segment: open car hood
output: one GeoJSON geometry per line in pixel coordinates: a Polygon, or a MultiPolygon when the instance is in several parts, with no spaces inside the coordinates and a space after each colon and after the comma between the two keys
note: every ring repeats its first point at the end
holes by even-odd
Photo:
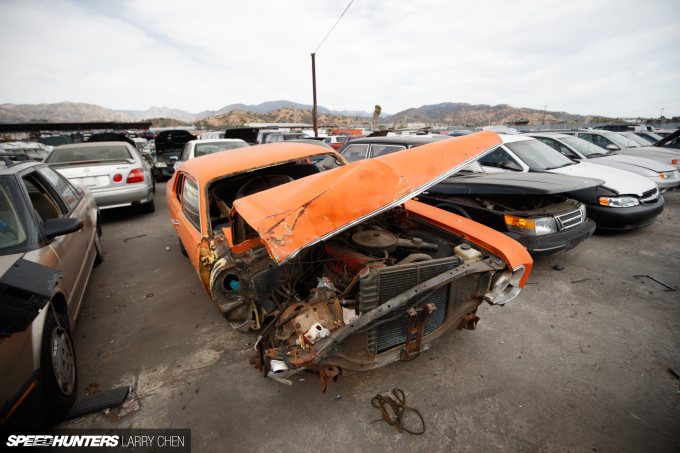
{"type": "Polygon", "coordinates": [[[166,130],[168,131],[163,131],[158,134],[154,141],[155,149],[157,153],[174,152],[179,152],[187,142],[198,139],[196,137],[186,130],[166,130]]]}
{"type": "Polygon", "coordinates": [[[679,129],[674,132],[660,140],[650,145],[650,146],[662,148],[663,147],[670,142],[674,140],[680,136],[680,129],[679,129]]]}
{"type": "Polygon", "coordinates": [[[553,174],[528,172],[530,173],[503,173],[477,174],[454,176],[434,186],[425,193],[431,194],[452,195],[503,195],[556,194],[580,190],[594,187],[604,184],[603,180],[572,176],[553,174]]]}
{"type": "Polygon", "coordinates": [[[230,128],[225,130],[224,139],[240,139],[245,141],[248,143],[256,143],[259,130],[258,128],[250,128],[247,127],[243,128],[230,128]]]}
{"type": "Polygon", "coordinates": [[[492,132],[484,132],[452,140],[444,140],[372,159],[368,159],[310,176],[242,198],[234,202],[234,208],[252,228],[256,230],[274,260],[279,263],[294,257],[301,249],[326,239],[371,217],[401,204],[447,178],[502,143],[500,137],[492,132]]]}

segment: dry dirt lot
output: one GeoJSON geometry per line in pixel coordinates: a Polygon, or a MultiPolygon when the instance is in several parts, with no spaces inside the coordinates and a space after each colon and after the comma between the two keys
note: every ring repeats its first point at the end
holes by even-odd
{"type": "Polygon", "coordinates": [[[123,417],[97,413],[63,424],[69,428],[191,428],[193,451],[324,451],[331,446],[334,451],[596,451],[601,452],[680,451],[680,381],[670,376],[669,367],[680,373],[680,291],[670,292],[650,279],[637,280],[632,276],[647,273],[668,284],[680,286],[680,192],[666,195],[666,210],[655,225],[632,233],[594,236],[571,252],[536,259],[527,285],[518,298],[504,307],[481,306],[478,329],[453,333],[411,362],[397,363],[378,370],[342,377],[322,396],[319,375],[294,375],[292,387],[264,378],[247,362],[257,334],[233,332],[204,292],[190,262],[180,254],[176,235],[170,224],[164,196],[165,184],[158,184],[155,214],[139,215],[126,209],[103,212],[105,262],[93,271],[74,336],[78,360],[79,395],[96,388],[104,390],[123,385],[132,386],[140,409],[123,417]],[[401,433],[384,423],[372,423],[380,414],[371,404],[372,396],[396,388],[404,390],[408,404],[417,408],[425,419],[426,431],[421,437],[401,433]],[[557,263],[564,264],[564,272],[551,269],[557,263]]]}

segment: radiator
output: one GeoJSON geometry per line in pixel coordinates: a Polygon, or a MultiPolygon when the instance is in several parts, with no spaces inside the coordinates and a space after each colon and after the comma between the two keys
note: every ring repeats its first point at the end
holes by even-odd
{"type": "MultiPolygon", "coordinates": [[[[368,276],[360,280],[360,289],[359,306],[362,313],[369,311],[386,302],[392,298],[427,280],[452,269],[462,264],[462,260],[456,256],[383,268],[375,268],[371,270],[368,276]]],[[[403,308],[387,316],[396,318],[368,331],[368,349],[374,354],[378,354],[406,342],[410,317],[407,312],[407,308],[403,308]]],[[[417,303],[414,307],[419,307],[429,303],[435,304],[436,310],[429,315],[425,322],[424,333],[426,335],[434,331],[446,321],[450,289],[450,284],[415,297],[422,300],[427,295],[432,294],[426,299],[417,303]]],[[[409,307],[415,301],[411,299],[403,307],[409,307]]],[[[419,322],[421,311],[416,318],[419,322]]]]}

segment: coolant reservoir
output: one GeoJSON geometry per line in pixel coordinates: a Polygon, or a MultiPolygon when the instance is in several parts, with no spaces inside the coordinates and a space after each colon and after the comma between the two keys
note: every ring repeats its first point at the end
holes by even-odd
{"type": "Polygon", "coordinates": [[[482,256],[478,250],[474,249],[467,243],[464,243],[454,248],[454,253],[458,256],[463,259],[464,263],[474,262],[481,260],[482,256]]]}

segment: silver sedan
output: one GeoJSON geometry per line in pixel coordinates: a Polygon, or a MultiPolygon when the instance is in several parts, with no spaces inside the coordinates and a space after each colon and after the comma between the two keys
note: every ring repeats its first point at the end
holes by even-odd
{"type": "Polygon", "coordinates": [[[104,209],[128,206],[137,206],[144,212],[154,212],[153,194],[155,190],[155,184],[149,163],[143,158],[135,147],[125,142],[96,142],[65,145],[56,148],[44,162],[66,177],[72,183],[85,186],[91,190],[100,209],[104,209]]]}

